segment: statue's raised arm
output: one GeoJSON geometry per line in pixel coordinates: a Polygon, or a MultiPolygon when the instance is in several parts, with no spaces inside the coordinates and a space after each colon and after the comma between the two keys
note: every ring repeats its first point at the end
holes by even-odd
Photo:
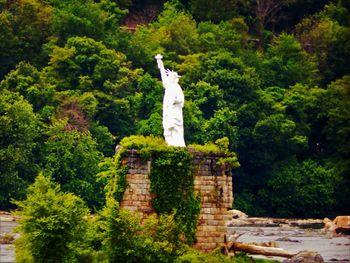
{"type": "Polygon", "coordinates": [[[175,146],[185,147],[184,135],[183,126],[183,118],[182,109],[184,105],[184,95],[181,88],[179,84],[178,84],[180,76],[175,72],[170,70],[165,70],[162,60],[162,57],[159,53],[155,58],[157,62],[158,67],[160,70],[163,86],[165,90],[164,94],[163,103],[163,120],[164,136],[166,141],[168,145],[175,146]]]}
{"type": "Polygon", "coordinates": [[[164,82],[168,81],[167,80],[167,75],[165,70],[164,65],[162,60],[163,56],[159,54],[158,53],[155,57],[155,58],[157,62],[157,63],[159,70],[160,68],[161,78],[164,86],[164,82]]]}

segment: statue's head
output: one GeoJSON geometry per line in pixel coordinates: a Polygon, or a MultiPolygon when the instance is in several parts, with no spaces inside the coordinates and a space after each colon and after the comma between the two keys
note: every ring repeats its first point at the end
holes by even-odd
{"type": "Polygon", "coordinates": [[[178,83],[180,76],[177,72],[167,69],[166,72],[167,76],[171,79],[170,80],[175,82],[178,83]]]}

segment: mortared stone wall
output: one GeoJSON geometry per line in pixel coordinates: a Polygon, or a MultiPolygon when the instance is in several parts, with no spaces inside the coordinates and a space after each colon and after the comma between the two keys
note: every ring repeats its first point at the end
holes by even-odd
{"type": "MultiPolygon", "coordinates": [[[[195,191],[200,194],[202,202],[196,234],[197,240],[193,247],[201,250],[207,252],[211,251],[225,242],[225,238],[227,231],[226,224],[231,218],[227,211],[231,208],[233,199],[231,170],[229,164],[219,165],[217,163],[219,159],[225,156],[224,154],[217,154],[194,152],[194,162],[196,169],[196,174],[194,182],[195,191]]],[[[128,166],[129,170],[126,180],[126,187],[120,207],[139,214],[144,218],[156,211],[152,207],[152,195],[150,192],[150,182],[148,175],[150,172],[151,162],[142,160],[136,150],[130,150],[128,155],[122,162],[128,166]]]]}

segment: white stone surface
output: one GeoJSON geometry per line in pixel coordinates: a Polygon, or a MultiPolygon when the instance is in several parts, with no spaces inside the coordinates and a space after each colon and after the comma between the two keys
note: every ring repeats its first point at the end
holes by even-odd
{"type": "Polygon", "coordinates": [[[179,76],[176,72],[169,70],[165,70],[162,60],[162,57],[159,53],[155,58],[157,62],[161,75],[163,86],[165,90],[164,94],[163,103],[163,121],[164,137],[168,145],[172,146],[176,146],[185,147],[184,133],[183,122],[183,114],[182,110],[184,105],[184,95],[182,90],[179,84],[179,76]]]}

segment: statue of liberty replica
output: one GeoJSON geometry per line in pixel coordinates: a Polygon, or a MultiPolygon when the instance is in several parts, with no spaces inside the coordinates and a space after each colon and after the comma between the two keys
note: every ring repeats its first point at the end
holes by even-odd
{"type": "Polygon", "coordinates": [[[176,72],[169,70],[170,69],[165,70],[162,59],[162,57],[159,53],[155,58],[161,73],[161,77],[164,89],[165,89],[163,101],[163,121],[164,137],[168,145],[173,146],[185,147],[183,123],[183,115],[182,111],[184,104],[184,95],[182,90],[179,84],[178,84],[180,76],[176,72]]]}

